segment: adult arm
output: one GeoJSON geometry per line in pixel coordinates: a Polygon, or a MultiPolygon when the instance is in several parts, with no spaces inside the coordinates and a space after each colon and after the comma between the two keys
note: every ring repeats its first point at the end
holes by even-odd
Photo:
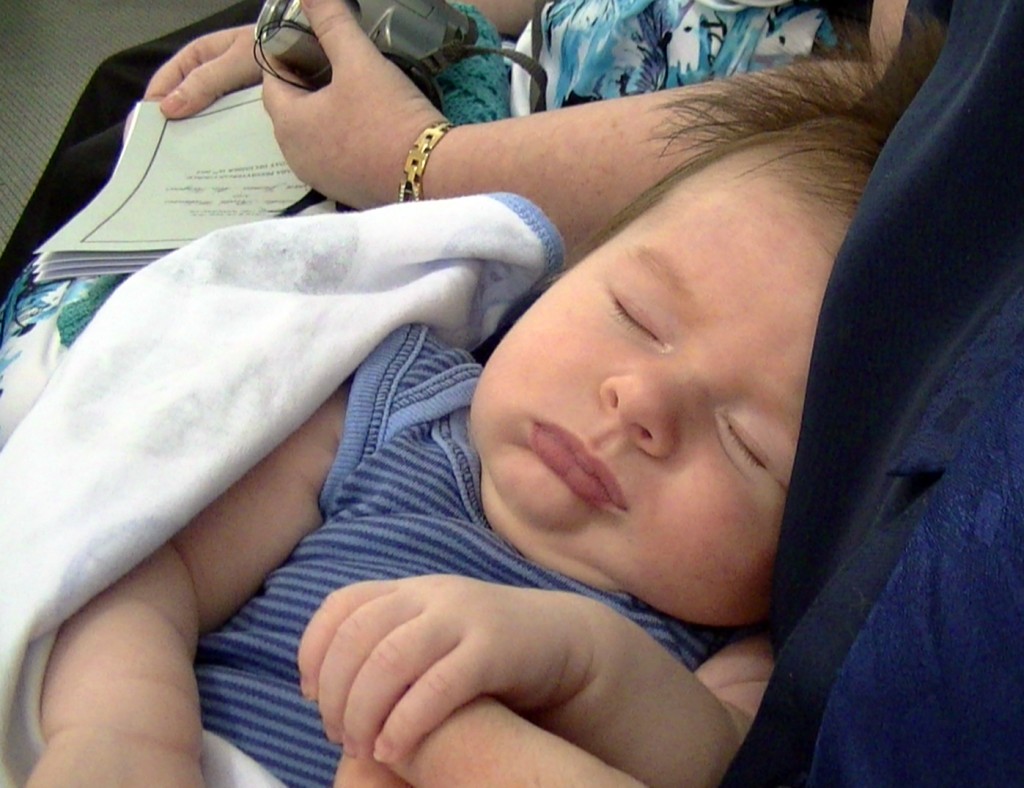
{"type": "MultiPolygon", "coordinates": [[[[686,158],[691,148],[685,131],[666,144],[667,132],[673,125],[672,103],[722,90],[718,81],[649,94],[604,101],[484,124],[464,125],[450,131],[433,152],[422,184],[426,197],[435,198],[501,191],[517,192],[539,204],[562,231],[570,251],[589,239],[636,196],[686,158]]],[[[396,201],[406,156],[422,129],[444,118],[400,71],[376,50],[341,0],[305,0],[304,9],[332,63],[333,82],[314,93],[265,74],[264,101],[286,160],[298,176],[318,192],[359,210],[396,201]]],[[[177,54],[154,78],[147,95],[163,98],[165,112],[176,117],[191,114],[227,91],[258,81],[259,72],[252,57],[252,28],[244,26],[201,38],[177,54]]],[[[532,13],[531,3],[519,0],[505,4],[497,0],[481,0],[477,5],[503,29],[514,29],[532,13]]],[[[772,79],[771,72],[755,75],[756,79],[772,79]]],[[[882,0],[887,6],[906,0],[882,0]]]]}
{"type": "Polygon", "coordinates": [[[343,390],[327,401],[307,422],[160,550],[68,620],[59,633],[44,681],[41,713],[46,749],[30,781],[30,786],[157,785],[201,785],[199,762],[201,734],[198,693],[191,664],[199,634],[219,625],[256,591],[266,574],[285,559],[297,541],[320,523],[317,497],[338,445],[345,404],[343,390]]]}
{"type": "Polygon", "coordinates": [[[909,0],[874,0],[871,13],[870,30],[870,36],[872,49],[879,54],[886,55],[898,44],[902,36],[902,28],[909,0]]]}
{"type": "MultiPolygon", "coordinates": [[[[665,172],[673,159],[661,156],[666,143],[658,136],[666,116],[662,109],[667,93],[602,102],[485,124],[461,126],[449,132],[433,151],[424,179],[424,194],[431,198],[510,190],[534,200],[551,216],[571,246],[587,238],[650,183],[665,172]]],[[[444,117],[393,64],[384,59],[360,29],[342,0],[308,0],[303,6],[333,66],[332,83],[313,93],[268,76],[264,80],[264,102],[273,121],[275,133],[287,161],[299,177],[321,193],[358,209],[396,201],[407,153],[421,131],[444,117]]]]}
{"type": "MultiPolygon", "coordinates": [[[[516,192],[538,203],[561,230],[571,251],[588,240],[642,191],[688,157],[693,146],[684,124],[681,129],[672,105],[722,91],[722,82],[710,82],[661,92],[604,101],[485,124],[467,125],[451,130],[432,153],[423,184],[425,196],[435,198],[501,191],[516,192]],[[672,144],[666,143],[668,131],[674,131],[672,144]]],[[[396,201],[407,153],[422,129],[444,118],[394,65],[381,56],[340,0],[307,0],[303,7],[332,63],[333,82],[314,93],[264,75],[264,101],[286,160],[300,178],[321,193],[353,208],[368,208],[396,201]]],[[[201,38],[180,52],[155,76],[147,95],[156,99],[164,95],[165,111],[176,117],[191,114],[227,91],[258,81],[259,72],[252,57],[252,27],[244,26],[201,38]]],[[[532,2],[481,0],[477,5],[504,30],[515,30],[532,12],[532,2]]],[[[877,42],[896,40],[905,0],[878,0],[873,20],[877,42]]],[[[753,75],[755,79],[773,80],[771,71],[753,75]]]]}
{"type": "Polygon", "coordinates": [[[475,6],[495,27],[502,36],[517,38],[532,20],[536,4],[535,0],[473,0],[467,4],[475,6]]]}
{"type": "MultiPolygon", "coordinates": [[[[561,230],[570,248],[586,240],[685,153],[685,145],[676,144],[669,158],[662,134],[669,91],[575,107],[492,123],[462,126],[451,131],[433,153],[424,181],[424,194],[434,198],[503,191],[519,193],[540,205],[561,230]]],[[[396,201],[406,155],[422,129],[444,117],[395,66],[381,56],[339,0],[313,0],[305,8],[333,65],[334,80],[316,93],[300,89],[267,74],[264,78],[264,101],[286,160],[301,179],[323,194],[354,208],[368,208],[396,201]]],[[[262,74],[253,57],[253,26],[245,25],[201,36],[183,48],[158,70],[147,87],[145,98],[160,101],[163,112],[172,119],[191,116],[225,93],[258,83],[262,74]]],[[[481,0],[479,7],[503,29],[514,29],[532,13],[532,2],[481,0]]],[[[692,90],[710,90],[713,86],[695,86],[692,90]]]]}

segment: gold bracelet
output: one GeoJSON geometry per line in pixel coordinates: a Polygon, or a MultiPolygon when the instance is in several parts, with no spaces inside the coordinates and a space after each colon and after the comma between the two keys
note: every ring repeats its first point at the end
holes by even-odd
{"type": "Polygon", "coordinates": [[[417,201],[423,198],[422,187],[423,178],[430,154],[434,148],[447,132],[453,127],[449,121],[440,121],[429,126],[421,133],[408,153],[404,167],[404,178],[400,188],[398,202],[404,202],[410,200],[417,201]]]}

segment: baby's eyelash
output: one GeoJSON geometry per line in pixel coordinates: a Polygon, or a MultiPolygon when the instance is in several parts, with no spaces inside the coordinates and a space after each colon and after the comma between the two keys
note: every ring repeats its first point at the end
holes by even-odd
{"type": "Polygon", "coordinates": [[[754,467],[762,469],[766,468],[765,464],[754,453],[747,445],[733,427],[727,420],[726,425],[728,434],[742,454],[754,467]]]}
{"type": "Polygon", "coordinates": [[[631,314],[624,306],[618,298],[613,297],[613,311],[616,318],[631,330],[637,331],[646,337],[657,341],[659,339],[651,331],[631,314]]]}

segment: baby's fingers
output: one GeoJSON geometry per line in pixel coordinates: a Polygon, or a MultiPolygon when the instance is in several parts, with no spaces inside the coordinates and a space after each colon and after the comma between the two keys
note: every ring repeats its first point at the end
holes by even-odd
{"type": "Polygon", "coordinates": [[[394,653],[388,645],[395,631],[420,612],[419,606],[405,596],[395,593],[367,602],[340,624],[324,656],[320,671],[317,699],[325,732],[330,740],[342,743],[346,751],[358,757],[369,755],[382,723],[405,688],[405,672],[380,668],[386,662],[402,663],[404,655],[394,653]],[[373,676],[374,691],[370,697],[355,689],[367,674],[373,676]],[[366,699],[353,710],[353,693],[366,699]]]}
{"type": "Polygon", "coordinates": [[[477,663],[467,657],[469,650],[460,628],[447,626],[427,612],[393,629],[366,658],[348,694],[344,723],[346,746],[357,747],[358,754],[389,763],[404,757],[428,734],[458,708],[477,696],[480,684],[477,663]]]}
{"type": "Polygon", "coordinates": [[[304,694],[317,700],[325,733],[330,740],[342,743],[346,751],[358,757],[370,755],[382,725],[409,684],[453,646],[444,629],[414,627],[409,637],[408,623],[420,616],[424,608],[417,593],[405,593],[401,583],[382,582],[357,585],[331,595],[314,617],[300,646],[300,664],[304,694]]]}
{"type": "Polygon", "coordinates": [[[318,699],[323,662],[336,636],[339,627],[357,610],[369,602],[389,593],[393,588],[393,584],[386,582],[367,582],[352,585],[334,592],[328,596],[311,619],[305,630],[298,649],[298,665],[300,673],[302,694],[309,699],[318,699]]]}

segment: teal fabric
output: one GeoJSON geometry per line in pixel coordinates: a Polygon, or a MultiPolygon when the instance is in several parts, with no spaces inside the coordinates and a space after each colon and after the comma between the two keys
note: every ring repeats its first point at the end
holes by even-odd
{"type": "MultiPolygon", "coordinates": [[[[498,53],[471,55],[447,68],[438,75],[437,82],[442,98],[442,111],[455,126],[498,120],[509,117],[509,61],[498,53]]],[[[456,8],[472,18],[478,29],[477,47],[500,50],[502,46],[501,37],[491,22],[472,6],[454,3],[456,8]]]]}
{"type": "Polygon", "coordinates": [[[80,298],[66,303],[57,315],[57,329],[63,346],[70,347],[87,325],[97,311],[121,283],[127,278],[123,275],[99,276],[80,298]]]}

